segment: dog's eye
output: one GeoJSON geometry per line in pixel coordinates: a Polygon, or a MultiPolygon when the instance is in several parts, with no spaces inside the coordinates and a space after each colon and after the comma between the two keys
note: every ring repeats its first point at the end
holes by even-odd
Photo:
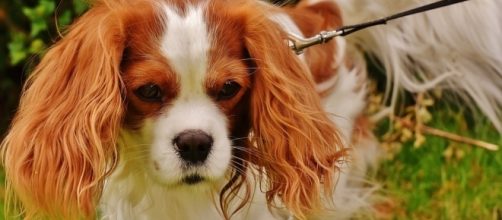
{"type": "Polygon", "coordinates": [[[241,88],[241,87],[237,82],[233,81],[230,80],[225,82],[222,88],[218,93],[217,98],[217,100],[227,100],[231,98],[236,95],[241,88]]]}
{"type": "Polygon", "coordinates": [[[158,102],[162,101],[162,92],[159,86],[155,84],[148,84],[144,85],[135,90],[135,94],[141,99],[144,101],[149,102],[158,102]]]}

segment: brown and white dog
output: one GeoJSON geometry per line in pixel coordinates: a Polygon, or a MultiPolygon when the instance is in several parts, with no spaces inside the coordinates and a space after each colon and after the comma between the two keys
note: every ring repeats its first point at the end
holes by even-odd
{"type": "MultiPolygon", "coordinates": [[[[364,61],[342,37],[311,48],[299,57],[287,47],[285,40],[289,33],[307,37],[342,25],[342,14],[338,4],[333,1],[303,1],[293,8],[280,8],[253,0],[101,0],[73,24],[66,35],[48,51],[28,81],[16,116],[9,132],[2,144],[2,158],[5,165],[9,202],[16,213],[26,218],[74,219],[87,218],[116,219],[299,219],[324,219],[345,218],[369,204],[368,195],[371,191],[363,183],[364,168],[377,156],[376,145],[364,121],[366,70],[364,61]]],[[[356,4],[340,0],[343,11],[355,10],[356,4]]],[[[491,82],[494,97],[501,95],[500,82],[491,82]]],[[[500,65],[486,68],[500,75],[500,65]]],[[[499,96],[498,102],[483,107],[489,109],[502,103],[499,96]]],[[[500,64],[500,60],[491,60],[491,64],[500,64]]],[[[381,39],[370,33],[370,39],[381,39]]]]}

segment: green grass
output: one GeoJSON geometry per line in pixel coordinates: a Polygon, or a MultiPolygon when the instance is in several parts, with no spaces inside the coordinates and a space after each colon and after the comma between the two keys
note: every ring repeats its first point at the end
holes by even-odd
{"type": "MultiPolygon", "coordinates": [[[[502,155],[501,151],[493,152],[469,145],[455,143],[440,137],[427,136],[427,142],[419,148],[414,148],[412,143],[406,143],[402,146],[402,150],[392,159],[381,164],[378,176],[379,181],[383,184],[383,193],[392,201],[390,219],[501,219],[502,203],[502,155]]],[[[460,115],[444,109],[434,114],[434,119],[430,126],[465,136],[469,136],[476,139],[483,140],[502,146],[502,138],[485,120],[473,120],[469,123],[460,115]]]]}

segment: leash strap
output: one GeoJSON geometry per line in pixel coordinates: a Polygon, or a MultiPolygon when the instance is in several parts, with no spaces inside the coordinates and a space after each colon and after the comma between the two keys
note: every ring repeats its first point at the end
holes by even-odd
{"type": "Polygon", "coordinates": [[[374,26],[387,24],[388,21],[394,20],[403,17],[447,6],[466,1],[469,0],[442,0],[435,2],[422,6],[398,13],[390,16],[375,20],[367,22],[354,25],[343,26],[335,30],[331,31],[323,31],[313,37],[307,38],[303,38],[289,33],[288,46],[298,54],[302,54],[304,49],[314,45],[321,44],[325,43],[335,37],[340,36],[345,36],[363,29],[374,26]]]}

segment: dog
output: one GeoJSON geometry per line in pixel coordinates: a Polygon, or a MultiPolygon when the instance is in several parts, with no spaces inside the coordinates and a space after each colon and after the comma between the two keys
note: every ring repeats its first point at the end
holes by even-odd
{"type": "MultiPolygon", "coordinates": [[[[403,32],[369,31],[348,39],[337,38],[324,44],[307,49],[303,55],[297,55],[285,44],[289,33],[306,37],[342,26],[343,22],[365,17],[359,13],[390,10],[377,7],[377,1],[302,1],[293,7],[279,7],[253,0],[102,0],[94,3],[90,9],[71,26],[63,38],[49,49],[28,80],[12,125],[2,144],[2,160],[6,169],[7,195],[12,210],[26,218],[74,219],[89,218],[114,219],[326,219],[349,218],[362,210],[371,209],[371,188],[364,181],[365,171],[377,160],[379,151],[365,114],[367,86],[366,64],[362,52],[367,51],[376,54],[394,75],[395,87],[427,89],[440,83],[424,77],[425,85],[399,80],[411,75],[409,63],[434,68],[441,64],[422,65],[429,57],[407,58],[406,54],[432,52],[412,50],[417,45],[396,49],[381,42],[392,42],[390,37],[408,33],[405,25],[389,29],[403,32]],[[360,11],[357,7],[372,6],[360,11]]],[[[488,58],[489,48],[473,48],[474,54],[483,54],[477,62],[449,60],[464,67],[457,75],[482,67],[474,79],[491,79],[490,88],[464,87],[478,105],[500,130],[500,114],[497,109],[502,102],[500,81],[492,81],[501,75],[500,56],[488,58]]],[[[452,85],[458,85],[459,77],[442,77],[452,85]]],[[[470,2],[466,5],[501,4],[493,3],[470,2]]],[[[446,62],[445,67],[432,73],[451,70],[446,62]]],[[[403,38],[409,44],[415,41],[403,38]]]]}

